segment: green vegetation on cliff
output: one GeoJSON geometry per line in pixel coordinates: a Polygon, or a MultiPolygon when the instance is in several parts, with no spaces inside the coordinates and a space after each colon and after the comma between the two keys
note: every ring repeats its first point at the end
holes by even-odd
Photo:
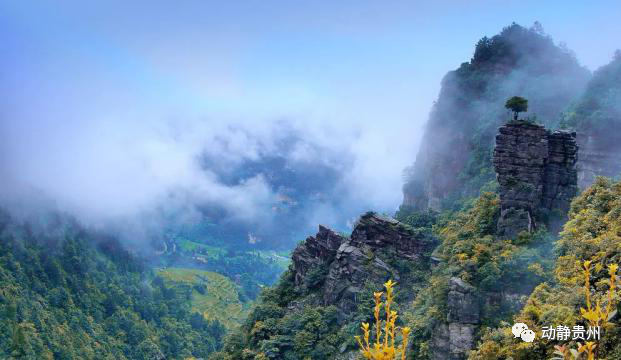
{"type": "Polygon", "coordinates": [[[580,131],[603,130],[609,129],[610,126],[619,126],[621,123],[621,51],[618,50],[610,63],[600,68],[594,73],[593,77],[588,84],[584,94],[567,109],[563,115],[561,126],[576,129],[580,131]]]}
{"type": "MultiPolygon", "coordinates": [[[[287,360],[306,359],[349,359],[359,351],[354,337],[360,333],[360,324],[373,321],[377,283],[383,283],[389,279],[396,279],[401,285],[397,286],[393,309],[402,313],[417,293],[421,290],[430,271],[429,255],[434,243],[429,233],[370,212],[359,219],[350,237],[344,237],[322,226],[317,234],[299,245],[293,253],[293,263],[274,288],[264,289],[256,305],[239,331],[233,333],[224,341],[223,352],[213,355],[213,359],[283,359],[287,360]]],[[[405,326],[400,317],[395,326],[405,326]]]]}
{"type": "Polygon", "coordinates": [[[215,354],[209,359],[238,360],[281,359],[289,360],[302,359],[328,359],[339,353],[339,347],[345,342],[355,345],[353,336],[358,326],[342,329],[338,322],[339,312],[335,306],[326,306],[308,304],[301,306],[295,311],[288,311],[288,306],[297,301],[304,301],[309,294],[302,294],[296,291],[291,270],[288,270],[275,287],[264,290],[258,300],[256,305],[238,332],[233,333],[225,338],[223,352],[215,354]]]}
{"type": "MultiPolygon", "coordinates": [[[[594,270],[591,274],[590,281],[594,286],[591,296],[595,299],[606,295],[609,288],[607,266],[621,263],[621,183],[608,180],[604,178],[598,178],[596,183],[574,200],[570,212],[570,220],[566,223],[556,246],[557,255],[555,268],[549,281],[541,284],[533,291],[522,310],[515,317],[514,321],[525,323],[540,336],[542,326],[555,327],[561,325],[571,327],[578,325],[588,326],[580,314],[580,308],[585,308],[583,261],[591,260],[594,270]]],[[[507,322],[500,328],[488,331],[483,337],[482,342],[469,358],[478,360],[517,359],[546,359],[551,357],[554,350],[554,345],[575,346],[575,341],[560,342],[538,339],[530,344],[514,339],[510,332],[511,323],[507,322]]],[[[598,359],[621,359],[621,344],[618,340],[621,336],[618,317],[610,319],[614,325],[603,329],[602,340],[599,346],[598,359]]]]}
{"type": "Polygon", "coordinates": [[[476,289],[475,303],[481,302],[474,309],[481,314],[473,322],[490,327],[509,319],[518,305],[502,298],[502,294],[506,293],[527,295],[538,284],[545,279],[545,273],[551,264],[547,258],[550,252],[550,240],[545,231],[529,234],[525,232],[515,239],[501,240],[496,235],[496,222],[500,213],[498,196],[494,193],[484,192],[479,198],[466,204],[464,210],[454,213],[444,213],[434,227],[434,231],[442,241],[440,245],[433,253],[440,263],[434,267],[426,285],[413,302],[405,315],[407,324],[413,328],[413,350],[416,359],[430,358],[433,345],[432,338],[437,335],[438,326],[446,322],[449,311],[457,311],[448,307],[450,280],[457,278],[476,289]],[[488,302],[483,299],[496,299],[488,302]]]}

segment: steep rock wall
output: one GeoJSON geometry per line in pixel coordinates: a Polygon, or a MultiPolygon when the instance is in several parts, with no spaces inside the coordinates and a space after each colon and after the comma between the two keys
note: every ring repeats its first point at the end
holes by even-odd
{"type": "Polygon", "coordinates": [[[562,131],[550,132],[540,125],[524,121],[515,121],[500,127],[493,156],[493,163],[500,189],[501,215],[498,224],[498,233],[501,237],[514,238],[521,231],[533,231],[541,224],[545,224],[553,231],[557,231],[569,208],[571,200],[577,193],[577,172],[576,168],[577,154],[576,134],[562,131]]]}

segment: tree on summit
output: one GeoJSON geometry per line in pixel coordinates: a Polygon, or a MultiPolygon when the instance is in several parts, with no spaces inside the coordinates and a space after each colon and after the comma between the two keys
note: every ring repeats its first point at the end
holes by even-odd
{"type": "Polygon", "coordinates": [[[505,106],[506,108],[511,110],[514,114],[514,120],[518,120],[518,114],[521,112],[526,112],[528,108],[528,100],[524,98],[517,96],[513,96],[506,101],[505,106]]]}

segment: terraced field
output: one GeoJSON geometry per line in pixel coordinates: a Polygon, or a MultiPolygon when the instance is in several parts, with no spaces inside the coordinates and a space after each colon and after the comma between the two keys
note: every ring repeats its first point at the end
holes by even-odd
{"type": "Polygon", "coordinates": [[[216,319],[229,329],[236,327],[244,320],[250,308],[250,303],[240,303],[237,285],[228,278],[222,275],[212,272],[194,269],[169,267],[171,268],[159,269],[155,272],[162,277],[168,286],[175,286],[186,285],[192,287],[192,297],[191,302],[192,310],[201,313],[206,318],[211,320],[216,319]]]}

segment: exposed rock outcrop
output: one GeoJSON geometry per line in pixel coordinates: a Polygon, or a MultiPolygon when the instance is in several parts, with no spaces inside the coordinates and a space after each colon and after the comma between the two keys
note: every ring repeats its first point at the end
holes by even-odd
{"type": "Polygon", "coordinates": [[[400,269],[393,265],[400,261],[421,262],[428,262],[434,243],[430,235],[412,229],[395,220],[379,216],[373,213],[367,213],[358,220],[350,237],[346,238],[322,226],[317,235],[309,238],[295,249],[293,256],[293,269],[296,287],[303,289],[314,283],[319,290],[320,300],[324,305],[335,305],[345,314],[352,313],[356,308],[358,297],[368,283],[376,286],[390,278],[399,281],[403,275],[400,269]],[[310,279],[311,274],[323,274],[321,281],[310,279]]]}
{"type": "Polygon", "coordinates": [[[577,155],[576,134],[562,131],[550,132],[540,125],[524,121],[513,121],[499,128],[499,133],[496,137],[496,145],[493,156],[493,162],[500,188],[501,214],[498,223],[498,232],[501,237],[512,238],[522,231],[533,231],[539,224],[545,224],[553,231],[557,231],[569,208],[571,200],[577,192],[577,172],[576,167],[577,155]]]}
{"type": "Polygon", "coordinates": [[[304,243],[294,249],[292,256],[292,260],[295,271],[294,278],[296,286],[300,287],[308,285],[307,279],[310,271],[316,269],[327,268],[334,259],[339,246],[346,241],[346,238],[338,234],[326,227],[319,225],[319,232],[314,236],[308,237],[304,243]]]}
{"type": "Polygon", "coordinates": [[[477,294],[476,288],[466,283],[457,277],[452,277],[449,282],[449,291],[447,299],[447,306],[448,310],[446,322],[437,326],[432,341],[432,358],[435,360],[458,360],[465,359],[469,350],[473,348],[475,339],[475,335],[481,320],[480,309],[480,300],[477,294]]]}

